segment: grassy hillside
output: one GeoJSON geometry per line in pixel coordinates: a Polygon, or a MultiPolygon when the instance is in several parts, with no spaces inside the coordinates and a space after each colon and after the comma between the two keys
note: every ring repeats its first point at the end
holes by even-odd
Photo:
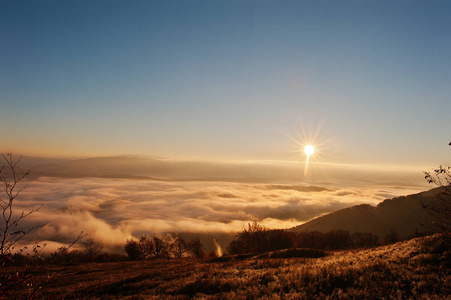
{"type": "MultiPolygon", "coordinates": [[[[38,296],[50,299],[74,299],[89,298],[114,299],[118,298],[139,299],[290,299],[342,299],[369,298],[378,299],[387,298],[446,299],[451,297],[450,251],[441,243],[431,237],[415,239],[372,249],[332,252],[321,258],[292,257],[288,258],[275,258],[291,256],[310,256],[309,251],[292,251],[282,255],[276,253],[256,256],[249,255],[224,258],[214,260],[178,259],[164,259],[134,262],[106,263],[92,263],[54,267],[49,267],[32,274],[32,283],[38,296]]],[[[34,288],[28,288],[13,292],[11,299],[27,297],[34,288]]]]}

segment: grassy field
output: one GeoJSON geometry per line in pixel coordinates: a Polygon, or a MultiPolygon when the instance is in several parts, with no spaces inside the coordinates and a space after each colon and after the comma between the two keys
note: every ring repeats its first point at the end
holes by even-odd
{"type": "Polygon", "coordinates": [[[132,299],[332,299],[451,299],[450,252],[445,245],[436,242],[430,237],[415,239],[372,249],[330,252],[325,257],[315,258],[296,257],[288,258],[272,258],[270,257],[301,256],[306,253],[293,251],[287,254],[275,253],[271,255],[225,257],[213,260],[201,260],[189,258],[175,259],[157,259],[145,261],[109,263],[89,263],[74,265],[47,267],[34,273],[30,281],[34,286],[13,293],[10,299],[27,298],[34,289],[37,298],[56,299],[81,299],[86,298],[115,299],[119,298],[132,299]]]}

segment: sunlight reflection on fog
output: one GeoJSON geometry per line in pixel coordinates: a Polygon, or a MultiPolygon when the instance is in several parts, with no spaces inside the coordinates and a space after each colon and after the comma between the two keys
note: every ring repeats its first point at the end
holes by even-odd
{"type": "Polygon", "coordinates": [[[418,188],[401,188],[394,186],[370,186],[355,188],[342,188],[299,185],[250,183],[241,183],[214,181],[167,181],[89,178],[65,179],[45,177],[31,182],[21,195],[21,200],[17,202],[18,210],[44,204],[41,210],[27,218],[25,222],[35,224],[45,220],[49,224],[32,234],[35,239],[60,242],[84,230],[92,238],[112,247],[123,245],[126,239],[144,234],[155,234],[167,232],[229,232],[243,229],[248,222],[256,221],[270,228],[290,228],[323,214],[354,205],[364,203],[375,205],[384,199],[403,194],[417,192],[418,188]]]}

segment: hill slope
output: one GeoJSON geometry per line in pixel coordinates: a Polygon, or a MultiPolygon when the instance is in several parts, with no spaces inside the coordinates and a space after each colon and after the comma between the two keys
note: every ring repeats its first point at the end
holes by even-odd
{"type": "Polygon", "coordinates": [[[438,196],[442,188],[436,188],[431,190],[411,195],[398,197],[391,199],[384,200],[375,207],[366,204],[355,206],[337,211],[314,219],[297,227],[292,228],[293,231],[315,231],[326,232],[332,230],[346,230],[351,233],[360,232],[370,232],[382,237],[389,234],[392,229],[402,238],[407,238],[416,230],[422,232],[426,231],[431,220],[428,210],[423,207],[422,203],[436,205],[438,201],[438,196]]]}
{"type": "MultiPolygon", "coordinates": [[[[45,299],[260,299],[423,299],[449,299],[451,292],[451,278],[449,270],[449,252],[428,237],[415,239],[372,249],[333,252],[322,258],[261,259],[253,257],[222,262],[186,258],[169,260],[161,259],[133,262],[103,263],[91,263],[58,267],[54,266],[32,273],[29,281],[34,285],[24,285],[24,289],[15,289],[9,299],[28,299],[32,295],[45,299]],[[33,294],[33,287],[42,287],[36,290],[38,294],[33,294]],[[49,273],[52,279],[49,285],[49,273]]],[[[7,270],[0,269],[0,275],[7,270]]]]}

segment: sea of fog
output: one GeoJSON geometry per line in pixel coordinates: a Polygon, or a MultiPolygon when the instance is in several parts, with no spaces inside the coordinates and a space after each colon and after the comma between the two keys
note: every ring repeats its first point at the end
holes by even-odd
{"type": "Polygon", "coordinates": [[[255,221],[269,228],[291,228],[318,216],[354,205],[366,203],[376,205],[383,200],[397,196],[415,193],[424,190],[424,186],[406,185],[360,183],[356,186],[333,183],[318,185],[299,183],[252,183],[217,181],[194,181],[96,178],[90,177],[72,178],[42,177],[32,180],[20,195],[16,203],[16,212],[29,210],[42,204],[42,208],[22,221],[22,225],[29,226],[46,223],[43,227],[35,231],[28,237],[28,241],[37,241],[48,244],[47,248],[51,250],[66,242],[82,231],[90,237],[103,244],[106,250],[121,251],[126,240],[132,238],[138,238],[142,235],[163,235],[170,232],[217,233],[236,232],[246,227],[249,222],[255,221]]]}

